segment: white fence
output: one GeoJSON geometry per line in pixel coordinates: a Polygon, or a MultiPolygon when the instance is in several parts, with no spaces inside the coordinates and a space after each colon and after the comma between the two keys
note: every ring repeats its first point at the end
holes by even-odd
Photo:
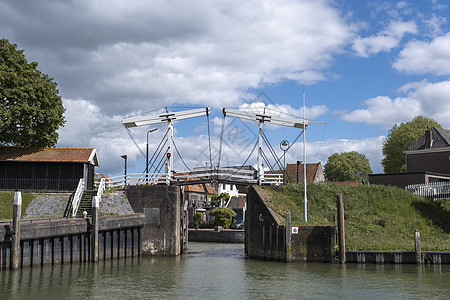
{"type": "Polygon", "coordinates": [[[405,191],[406,190],[420,196],[433,199],[439,199],[450,198],[450,182],[432,182],[434,183],[425,184],[421,184],[409,185],[405,187],[405,191]]]}
{"type": "Polygon", "coordinates": [[[276,185],[278,186],[283,185],[283,174],[273,174],[265,173],[264,175],[264,179],[262,182],[262,184],[267,184],[276,185]]]}

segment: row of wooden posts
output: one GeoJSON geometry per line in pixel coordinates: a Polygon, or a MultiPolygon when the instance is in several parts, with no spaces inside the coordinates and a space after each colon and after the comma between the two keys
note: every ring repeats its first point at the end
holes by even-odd
{"type": "MultiPolygon", "coordinates": [[[[15,269],[19,268],[20,242],[21,215],[22,201],[21,191],[15,191],[14,198],[13,214],[13,218],[11,244],[11,268],[15,269]]],[[[91,261],[94,262],[98,261],[99,237],[98,228],[99,230],[98,221],[99,203],[100,201],[99,196],[94,196],[92,200],[92,216],[91,225],[92,229],[91,234],[91,261]]]]}

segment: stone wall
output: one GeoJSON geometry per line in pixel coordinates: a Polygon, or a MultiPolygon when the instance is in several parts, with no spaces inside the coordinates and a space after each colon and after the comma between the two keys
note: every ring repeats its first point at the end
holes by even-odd
{"type": "Polygon", "coordinates": [[[244,230],[225,230],[215,231],[212,229],[199,229],[197,230],[193,229],[189,229],[189,242],[206,242],[229,243],[244,243],[244,230]]]}

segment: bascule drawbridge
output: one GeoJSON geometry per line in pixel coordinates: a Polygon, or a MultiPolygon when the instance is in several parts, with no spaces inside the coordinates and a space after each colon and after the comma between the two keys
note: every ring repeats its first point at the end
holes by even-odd
{"type": "Polygon", "coordinates": [[[228,108],[222,108],[222,123],[217,164],[213,165],[210,126],[211,107],[201,108],[174,112],[170,112],[166,109],[165,113],[153,115],[128,117],[122,120],[122,124],[129,131],[132,127],[148,126],[167,123],[167,129],[162,139],[151,157],[146,156],[146,164],[144,172],[130,176],[124,180],[130,184],[152,184],[185,185],[208,183],[257,184],[282,184],[283,180],[284,166],[282,162],[283,156],[305,131],[309,123],[305,118],[289,117],[282,117],[264,108],[261,112],[239,110],[228,108]],[[174,136],[174,123],[184,120],[199,117],[206,117],[208,126],[208,140],[210,165],[205,167],[189,168],[178,150],[174,136]],[[258,124],[258,133],[257,140],[253,147],[251,152],[240,166],[220,166],[226,116],[254,122],[258,124]],[[285,151],[281,157],[277,155],[264,131],[264,124],[297,128],[301,130],[295,139],[285,151]],[[175,152],[187,168],[187,170],[174,170],[174,156],[175,152]],[[247,165],[248,161],[254,154],[256,149],[257,161],[256,168],[247,165]]]}

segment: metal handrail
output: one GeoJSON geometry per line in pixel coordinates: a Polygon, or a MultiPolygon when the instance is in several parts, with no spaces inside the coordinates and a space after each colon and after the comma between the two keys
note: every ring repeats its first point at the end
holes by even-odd
{"type": "Polygon", "coordinates": [[[75,190],[74,196],[72,200],[72,209],[71,216],[74,217],[76,216],[78,209],[78,208],[80,204],[84,189],[84,178],[81,178],[79,181],[76,191],[75,190]]]}

